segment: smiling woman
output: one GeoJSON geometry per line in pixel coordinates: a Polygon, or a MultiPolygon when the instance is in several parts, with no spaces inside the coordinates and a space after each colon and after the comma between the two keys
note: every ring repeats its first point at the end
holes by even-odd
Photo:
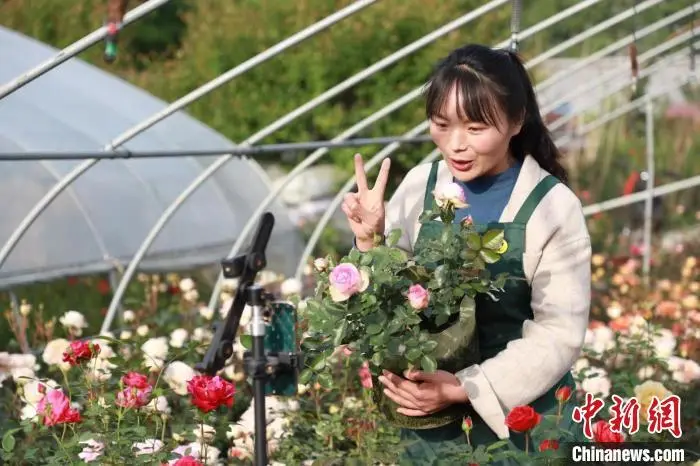
{"type": "MultiPolygon", "coordinates": [[[[590,306],[590,240],[579,200],[565,184],[568,176],[559,161],[560,156],[540,116],[532,83],[520,59],[515,53],[477,45],[469,45],[455,50],[438,64],[426,89],[426,112],[430,122],[430,132],[445,160],[415,167],[406,176],[384,211],[357,194],[349,195],[343,208],[352,225],[360,224],[371,231],[355,228],[357,249],[367,251],[368,237],[398,228],[403,232],[398,246],[415,255],[437,231],[420,222],[421,213],[433,203],[435,187],[455,181],[466,192],[466,205],[456,211],[455,223],[469,218],[478,229],[496,228],[504,231],[506,241],[501,260],[487,267],[491,274],[507,273],[510,278],[497,302],[486,294],[476,297],[476,314],[480,361],[476,365],[466,361],[455,373],[439,368],[434,374],[415,371],[403,374],[383,373],[384,394],[397,404],[399,414],[441,420],[440,424],[417,421],[418,428],[402,429],[402,437],[409,442],[404,458],[412,464],[430,463],[447,454],[453,446],[467,443],[459,418],[451,419],[443,414],[458,405],[472,420],[471,445],[488,445],[499,439],[507,439],[511,448],[531,450],[543,440],[517,431],[507,424],[506,415],[515,407],[528,405],[541,415],[557,413],[556,389],[575,386],[570,370],[583,344],[590,306]]],[[[567,412],[562,417],[562,429],[580,434],[567,412]]]]}

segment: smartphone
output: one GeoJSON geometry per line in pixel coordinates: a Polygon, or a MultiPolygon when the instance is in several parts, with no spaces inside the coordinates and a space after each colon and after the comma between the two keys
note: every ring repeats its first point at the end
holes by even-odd
{"type": "MultiPolygon", "coordinates": [[[[299,354],[300,350],[296,308],[291,302],[283,301],[274,301],[269,304],[269,316],[267,322],[264,340],[264,347],[268,356],[276,356],[280,354],[299,354]]],[[[287,370],[280,369],[276,375],[271,375],[266,386],[266,395],[293,396],[297,395],[298,377],[300,368],[287,370]]]]}

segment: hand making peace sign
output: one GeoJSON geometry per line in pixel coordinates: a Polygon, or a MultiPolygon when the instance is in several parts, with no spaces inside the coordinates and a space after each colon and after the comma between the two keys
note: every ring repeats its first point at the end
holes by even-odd
{"type": "Polygon", "coordinates": [[[358,248],[364,251],[372,248],[374,235],[384,233],[385,219],[384,199],[390,165],[390,159],[384,159],[381,165],[379,173],[372,189],[368,188],[367,179],[361,154],[354,154],[356,184],[358,189],[356,193],[346,193],[342,208],[348,219],[351,229],[355,236],[358,248]]]}

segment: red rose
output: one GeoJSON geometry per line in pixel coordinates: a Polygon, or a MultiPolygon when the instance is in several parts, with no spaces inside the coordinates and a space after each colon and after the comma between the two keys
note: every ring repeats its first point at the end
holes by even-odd
{"type": "Polygon", "coordinates": [[[186,456],[179,458],[174,464],[173,462],[173,466],[205,466],[199,461],[191,456],[186,456]]]}
{"type": "Polygon", "coordinates": [[[100,348],[98,344],[84,341],[71,341],[69,347],[63,354],[63,361],[68,363],[72,366],[76,366],[83,362],[88,361],[99,354],[100,348]]]}
{"type": "Polygon", "coordinates": [[[624,442],[625,438],[623,434],[614,432],[611,431],[610,426],[608,422],[603,420],[599,420],[594,424],[593,429],[594,440],[599,443],[619,443],[624,442]]]}
{"type": "Polygon", "coordinates": [[[128,387],[132,387],[140,389],[144,389],[150,386],[147,376],[136,372],[130,372],[125,375],[121,379],[123,384],[128,387]]]}
{"type": "Polygon", "coordinates": [[[233,398],[235,391],[235,386],[231,383],[218,376],[213,377],[205,375],[200,376],[195,376],[187,382],[188,393],[191,393],[192,403],[205,413],[214,410],[223,405],[231,407],[233,403],[233,398]]]}
{"type": "Polygon", "coordinates": [[[563,386],[559,388],[558,388],[555,393],[555,398],[560,402],[565,402],[569,400],[571,396],[572,392],[571,388],[568,386],[563,386]]]}
{"type": "Polygon", "coordinates": [[[510,411],[507,416],[505,422],[508,428],[516,432],[524,433],[535,427],[541,420],[541,415],[535,411],[531,406],[517,406],[510,411]]]}
{"type": "Polygon", "coordinates": [[[540,443],[539,447],[539,451],[552,450],[558,450],[559,446],[559,441],[557,440],[549,439],[545,439],[540,443]]]}

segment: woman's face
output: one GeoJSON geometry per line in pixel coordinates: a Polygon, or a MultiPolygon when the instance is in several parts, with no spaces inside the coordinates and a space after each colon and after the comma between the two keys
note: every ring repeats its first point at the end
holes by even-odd
{"type": "Polygon", "coordinates": [[[512,162],[508,149],[510,139],[520,131],[521,125],[513,125],[508,123],[504,115],[499,111],[499,123],[497,127],[485,124],[467,121],[459,115],[457,110],[462,104],[458,99],[455,87],[453,87],[441,113],[433,117],[430,122],[430,133],[433,140],[441,152],[446,163],[454,177],[460,181],[467,182],[485,175],[493,175],[503,172],[511,166],[512,162]]]}

